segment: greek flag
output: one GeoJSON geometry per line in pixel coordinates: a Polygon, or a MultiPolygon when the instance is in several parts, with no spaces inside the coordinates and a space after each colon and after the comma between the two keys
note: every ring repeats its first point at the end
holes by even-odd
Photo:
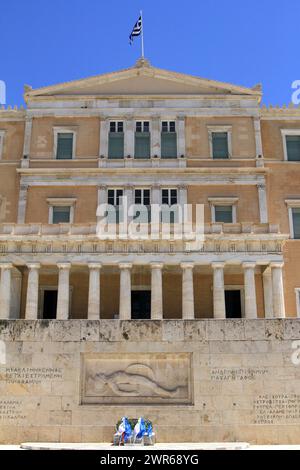
{"type": "Polygon", "coordinates": [[[138,20],[135,24],[131,33],[129,37],[130,44],[132,45],[134,37],[139,36],[142,32],[142,16],[140,16],[138,20]]]}

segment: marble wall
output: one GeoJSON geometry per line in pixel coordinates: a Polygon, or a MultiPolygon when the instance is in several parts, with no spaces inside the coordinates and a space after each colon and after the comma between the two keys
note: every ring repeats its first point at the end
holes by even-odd
{"type": "Polygon", "coordinates": [[[111,442],[115,424],[123,415],[133,418],[142,415],[152,420],[158,442],[188,442],[245,441],[253,443],[300,443],[300,319],[271,320],[252,320],[130,321],[109,320],[93,321],[82,320],[46,321],[0,320],[0,443],[17,443],[26,441],[99,442],[111,442]]]}

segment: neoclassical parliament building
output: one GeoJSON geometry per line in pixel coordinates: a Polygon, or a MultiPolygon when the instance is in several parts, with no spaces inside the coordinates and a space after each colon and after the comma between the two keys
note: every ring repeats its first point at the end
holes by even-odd
{"type": "MultiPolygon", "coordinates": [[[[0,441],[47,440],[107,441],[115,423],[124,414],[144,414],[153,419],[159,440],[172,440],[238,439],[254,441],[276,442],[282,434],[281,422],[276,413],[276,398],[273,405],[264,405],[262,396],[276,394],[299,398],[299,368],[288,362],[289,376],[282,374],[292,340],[299,340],[300,289],[300,107],[263,107],[261,85],[248,88],[155,68],[144,58],[128,69],[36,89],[25,86],[26,109],[0,108],[0,339],[6,352],[5,377],[0,384],[0,405],[12,407],[15,420],[0,412],[0,441]],[[123,197],[133,204],[174,206],[199,205],[204,208],[203,244],[196,251],[185,238],[134,239],[130,237],[100,238],[97,233],[98,205],[109,204],[118,210],[123,197]],[[180,436],[179,423],[174,423],[174,408],[186,426],[185,434],[180,436]],[[119,369],[128,375],[128,383],[123,384],[119,369]],[[18,379],[11,370],[20,367],[18,379]],[[4,402],[13,396],[14,406],[4,402]],[[223,405],[213,402],[214,395],[223,405]]],[[[283,419],[289,436],[300,421],[300,398],[296,417],[283,419]]]]}

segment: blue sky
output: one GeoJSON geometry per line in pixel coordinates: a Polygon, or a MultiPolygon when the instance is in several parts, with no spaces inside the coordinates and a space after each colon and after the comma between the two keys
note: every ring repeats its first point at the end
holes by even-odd
{"type": "Polygon", "coordinates": [[[240,85],[251,86],[261,82],[264,90],[264,104],[280,104],[289,103],[291,99],[291,83],[300,78],[299,37],[300,0],[273,1],[275,0],[114,0],[2,0],[0,8],[0,80],[6,81],[7,93],[7,104],[23,104],[23,84],[30,84],[34,88],[121,69],[133,65],[140,55],[140,39],[136,39],[133,46],[129,46],[128,36],[142,8],[144,16],[145,55],[153,65],[158,67],[240,85]]]}

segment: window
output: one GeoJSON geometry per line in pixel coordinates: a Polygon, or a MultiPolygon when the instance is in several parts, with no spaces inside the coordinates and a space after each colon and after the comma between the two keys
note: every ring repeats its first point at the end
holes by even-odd
{"type": "Polygon", "coordinates": [[[56,158],[56,159],[61,160],[68,160],[73,158],[73,149],[74,133],[72,132],[59,132],[58,131],[57,136],[56,158]]]}
{"type": "Polygon", "coordinates": [[[170,206],[176,204],[177,204],[177,189],[170,188],[172,189],[162,189],[162,204],[165,204],[170,206]]]}
{"type": "Polygon", "coordinates": [[[48,198],[47,201],[49,205],[49,221],[48,219],[49,224],[68,223],[74,223],[74,213],[76,198],[48,198]]]}
{"type": "Polygon", "coordinates": [[[111,223],[118,223],[122,222],[123,218],[123,215],[121,207],[123,194],[123,189],[108,189],[107,198],[108,196],[108,204],[114,209],[108,211],[108,222],[111,223]]]}
{"type": "Polygon", "coordinates": [[[237,223],[237,208],[238,198],[232,197],[213,197],[208,199],[211,206],[211,218],[213,223],[237,223]]]}
{"type": "Polygon", "coordinates": [[[210,154],[213,159],[229,159],[232,153],[231,144],[231,136],[232,130],[231,126],[209,126],[208,129],[209,134],[210,154]]]}
{"type": "Polygon", "coordinates": [[[0,161],[2,158],[3,151],[4,145],[4,136],[5,132],[4,130],[0,130],[0,161]]]}
{"type": "Polygon", "coordinates": [[[177,140],[176,125],[175,121],[162,121],[161,138],[161,158],[177,158],[177,140]]]}
{"type": "Polygon", "coordinates": [[[300,239],[300,199],[290,199],[285,201],[288,207],[289,215],[290,234],[292,239],[300,239]]]}
{"type": "Polygon", "coordinates": [[[161,192],[162,200],[162,204],[163,206],[161,210],[162,212],[162,222],[165,223],[174,223],[178,221],[178,207],[171,207],[175,205],[177,205],[178,201],[177,189],[175,188],[165,188],[167,189],[162,189],[162,194],[161,192]]]}
{"type": "Polygon", "coordinates": [[[108,153],[108,158],[113,159],[124,158],[124,123],[121,121],[111,121],[110,124],[109,134],[108,153]]]}
{"type": "Polygon", "coordinates": [[[233,221],[232,206],[215,206],[215,222],[232,223],[233,221]]]}
{"type": "Polygon", "coordinates": [[[298,136],[286,136],[287,158],[290,161],[300,161],[300,135],[298,136]]]}
{"type": "Polygon", "coordinates": [[[52,222],[53,224],[64,223],[70,223],[70,206],[53,206],[53,213],[52,222]]]}
{"type": "Polygon", "coordinates": [[[283,139],[284,155],[284,159],[288,161],[300,161],[300,129],[282,129],[281,131],[283,139]]]}
{"type": "Polygon", "coordinates": [[[150,158],[150,128],[149,121],[138,121],[137,123],[136,121],[135,143],[135,158],[150,158]]]}
{"type": "Polygon", "coordinates": [[[300,207],[296,208],[292,208],[292,212],[293,228],[293,238],[296,239],[300,239],[300,207]]]}
{"type": "Polygon", "coordinates": [[[147,223],[151,221],[151,210],[150,193],[150,189],[135,189],[134,194],[134,203],[137,205],[142,205],[146,207],[147,209],[147,214],[146,214],[144,209],[142,212],[138,210],[137,209],[135,214],[134,219],[139,219],[138,222],[141,223],[147,223]]]}
{"type": "Polygon", "coordinates": [[[228,134],[225,132],[213,132],[212,135],[213,159],[227,159],[229,155],[228,152],[228,134]]]}

